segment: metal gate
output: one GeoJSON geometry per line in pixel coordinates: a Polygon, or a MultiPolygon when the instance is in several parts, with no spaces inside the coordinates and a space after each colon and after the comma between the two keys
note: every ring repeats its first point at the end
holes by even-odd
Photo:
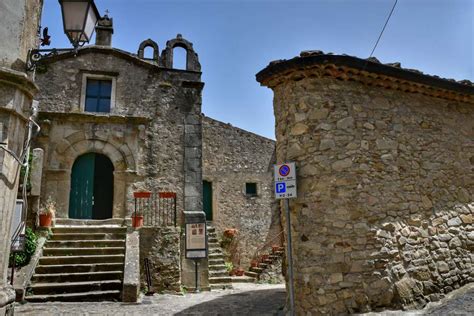
{"type": "Polygon", "coordinates": [[[175,192],[150,192],[134,192],[135,204],[135,214],[142,214],[144,218],[144,226],[158,227],[165,226],[177,226],[177,208],[176,204],[177,196],[175,192]]]}

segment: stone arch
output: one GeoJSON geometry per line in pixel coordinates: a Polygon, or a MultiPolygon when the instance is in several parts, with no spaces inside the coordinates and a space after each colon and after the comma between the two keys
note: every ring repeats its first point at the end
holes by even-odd
{"type": "Polygon", "coordinates": [[[79,131],[65,137],[54,147],[48,160],[47,171],[49,175],[45,181],[45,188],[44,197],[50,195],[57,201],[59,218],[67,218],[69,213],[69,197],[71,185],[71,173],[73,165],[77,158],[83,154],[91,152],[105,155],[112,163],[114,169],[113,190],[113,218],[122,218],[126,216],[126,211],[127,185],[129,185],[128,175],[133,174],[136,170],[136,160],[132,151],[126,143],[119,142],[110,137],[98,135],[92,135],[79,131]]]}
{"type": "Polygon", "coordinates": [[[126,143],[119,143],[113,140],[103,137],[96,136],[88,138],[86,136],[83,132],[75,132],[64,139],[56,147],[51,162],[57,165],[52,168],[64,169],[69,170],[77,157],[88,152],[94,152],[103,154],[109,157],[117,171],[136,170],[135,159],[131,150],[126,143]]]}
{"type": "Polygon", "coordinates": [[[199,62],[197,53],[194,52],[193,45],[192,43],[183,38],[181,34],[177,34],[177,38],[167,41],[166,46],[162,53],[162,59],[163,63],[166,68],[173,68],[173,49],[176,47],[180,47],[186,50],[186,70],[191,71],[201,71],[201,66],[199,62]]]}
{"type": "Polygon", "coordinates": [[[144,40],[139,46],[138,53],[138,57],[142,59],[145,59],[144,54],[145,48],[150,47],[153,49],[153,60],[159,62],[159,49],[158,44],[154,41],[150,39],[146,39],[148,40],[144,40]]]}

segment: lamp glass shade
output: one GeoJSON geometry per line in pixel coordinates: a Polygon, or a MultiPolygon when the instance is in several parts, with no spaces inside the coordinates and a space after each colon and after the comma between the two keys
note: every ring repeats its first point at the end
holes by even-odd
{"type": "Polygon", "coordinates": [[[98,11],[93,1],[91,0],[59,0],[62,10],[64,31],[74,47],[80,46],[87,42],[89,42],[93,33],[97,21],[99,17],[98,11]]]}

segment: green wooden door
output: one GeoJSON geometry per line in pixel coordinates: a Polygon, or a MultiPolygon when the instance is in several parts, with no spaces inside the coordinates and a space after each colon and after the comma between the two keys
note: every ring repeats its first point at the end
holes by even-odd
{"type": "Polygon", "coordinates": [[[71,186],[69,208],[69,218],[82,219],[92,219],[93,199],[94,189],[95,153],[89,153],[78,157],[74,163],[71,175],[71,186]]]}
{"type": "Polygon", "coordinates": [[[206,220],[211,221],[212,219],[212,183],[207,181],[203,181],[203,209],[206,215],[206,220]]]}

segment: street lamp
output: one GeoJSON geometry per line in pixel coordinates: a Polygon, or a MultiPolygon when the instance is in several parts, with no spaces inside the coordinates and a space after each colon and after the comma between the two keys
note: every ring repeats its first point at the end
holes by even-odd
{"type": "MultiPolygon", "coordinates": [[[[27,71],[33,70],[41,59],[51,56],[56,55],[60,52],[68,52],[72,51],[77,52],[77,49],[90,41],[97,21],[101,17],[95,5],[94,0],[58,0],[61,7],[64,31],[72,45],[73,48],[34,49],[30,50],[27,66],[27,71]]],[[[49,36],[47,33],[47,27],[43,32],[42,46],[45,45],[49,45],[49,36]]]]}
{"type": "Polygon", "coordinates": [[[90,41],[95,26],[100,16],[93,0],[59,0],[62,11],[64,31],[69,39],[74,48],[81,46],[90,41]]]}

